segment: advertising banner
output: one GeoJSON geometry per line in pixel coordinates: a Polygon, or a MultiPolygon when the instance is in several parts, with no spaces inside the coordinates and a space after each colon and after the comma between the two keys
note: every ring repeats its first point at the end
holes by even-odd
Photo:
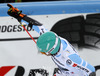
{"type": "MultiPolygon", "coordinates": [[[[59,2],[55,2],[58,3],[55,8],[61,7],[58,11],[57,9],[58,12],[51,10],[54,6],[54,4],[52,4],[52,2],[41,3],[43,2],[37,3],[39,2],[34,3],[30,3],[30,5],[29,7],[29,3],[23,3],[23,6],[28,7],[26,8],[31,8],[31,4],[36,4],[34,5],[36,8],[32,8],[36,10],[37,11],[33,11],[33,14],[32,11],[33,10],[27,9],[27,11],[26,12],[24,7],[23,7],[22,8],[22,3],[12,5],[17,6],[21,9],[23,9],[23,12],[29,16],[30,17],[42,23],[45,28],[56,33],[60,36],[68,40],[76,49],[81,57],[88,62],[94,66],[95,66],[97,75],[98,76],[100,75],[100,32],[100,13],[98,12],[100,8],[95,8],[98,6],[94,6],[95,3],[99,4],[99,2],[94,2],[96,1],[93,2],[89,2],[91,3],[86,5],[89,7],[86,7],[91,9],[82,9],[84,4],[87,2],[66,2],[66,4],[63,1],[60,6],[59,4],[60,4],[59,2]],[[79,5],[74,8],[71,10],[70,10],[66,13],[65,7],[63,10],[64,5],[70,4],[69,6],[70,8],[71,9],[71,3],[75,5],[79,5]],[[35,9],[38,8],[38,10],[40,6],[44,5],[42,6],[46,6],[49,8],[47,9],[46,7],[43,9],[46,11],[37,10],[35,9]],[[91,6],[93,5],[94,7],[92,10],[91,6]],[[79,6],[81,6],[80,10],[79,12],[79,6]],[[31,13],[31,14],[26,13],[28,12],[31,13]],[[47,11],[49,9],[48,13],[47,11]],[[39,12],[41,13],[36,13],[39,12]]],[[[53,76],[57,69],[57,67],[52,60],[50,56],[46,56],[39,53],[37,49],[36,45],[29,36],[23,28],[18,22],[17,20],[13,18],[8,16],[7,14],[1,13],[2,15],[0,18],[0,76],[53,76]]],[[[36,41],[40,35],[35,31],[29,27],[25,24],[24,26],[29,32],[36,41]]],[[[7,4],[1,4],[2,8],[7,8],[4,10],[1,11],[7,11],[8,8],[4,6],[7,4]]],[[[41,6],[40,10],[42,8],[41,6]]],[[[69,9],[68,7],[67,10],[69,9]]]]}

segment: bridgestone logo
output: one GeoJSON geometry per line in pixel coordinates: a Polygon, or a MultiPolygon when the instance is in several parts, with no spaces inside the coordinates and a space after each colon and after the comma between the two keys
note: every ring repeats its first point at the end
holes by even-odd
{"type": "MultiPolygon", "coordinates": [[[[0,31],[1,33],[10,32],[22,32],[23,31],[24,32],[25,31],[21,25],[7,25],[9,26],[5,25],[0,25],[0,31]]],[[[29,31],[33,31],[33,29],[32,29],[26,25],[24,25],[27,30],[29,31]]]]}

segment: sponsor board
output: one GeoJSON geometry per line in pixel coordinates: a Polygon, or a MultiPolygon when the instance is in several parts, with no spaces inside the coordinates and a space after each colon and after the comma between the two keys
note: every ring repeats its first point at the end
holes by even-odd
{"type": "MultiPolygon", "coordinates": [[[[2,68],[6,69],[5,66],[10,66],[7,71],[4,72],[3,75],[5,74],[5,76],[13,76],[11,75],[20,76],[18,75],[26,76],[30,76],[34,74],[38,75],[37,76],[41,75],[44,76],[43,73],[44,71],[47,76],[52,76],[54,72],[54,68],[56,68],[56,66],[51,59],[52,58],[39,54],[35,44],[28,35],[25,31],[16,20],[11,17],[0,17],[0,49],[1,47],[0,56],[0,65],[1,69],[0,69],[2,72],[2,68]],[[20,68],[22,72],[19,72],[20,68]],[[18,65],[22,65],[23,66],[18,66],[18,65]],[[52,67],[49,67],[50,66],[52,67]]],[[[83,14],[81,14],[62,14],[58,15],[44,15],[30,16],[30,17],[35,19],[42,23],[48,30],[51,30],[53,27],[55,25],[61,20],[72,17],[81,15],[83,14]]],[[[94,66],[100,67],[100,61],[98,60],[100,52],[99,49],[93,50],[95,49],[86,48],[78,49],[77,42],[76,44],[74,43],[76,46],[79,53],[82,58],[94,66]]],[[[33,30],[25,25],[25,26],[29,32],[30,32],[33,37],[33,38],[37,39],[39,35],[33,30]]],[[[99,76],[100,74],[99,69],[97,72],[97,76],[99,76]]],[[[84,14],[83,15],[86,16],[86,14],[84,14]]]]}

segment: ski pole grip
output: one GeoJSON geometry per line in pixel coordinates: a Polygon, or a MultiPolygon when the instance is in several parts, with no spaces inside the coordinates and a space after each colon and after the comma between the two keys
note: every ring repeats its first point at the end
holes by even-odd
{"type": "Polygon", "coordinates": [[[7,6],[11,8],[13,8],[13,6],[12,5],[8,3],[7,6]]]}

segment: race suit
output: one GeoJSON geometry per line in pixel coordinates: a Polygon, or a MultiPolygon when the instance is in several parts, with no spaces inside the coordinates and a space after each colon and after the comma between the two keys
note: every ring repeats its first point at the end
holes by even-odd
{"type": "MultiPolygon", "coordinates": [[[[59,72],[58,72],[53,76],[95,76],[95,68],[80,57],[77,52],[71,44],[65,39],[61,37],[60,36],[61,43],[60,47],[57,53],[58,54],[52,55],[51,56],[51,57],[54,62],[58,67],[59,68],[59,72]]],[[[32,30],[33,29],[41,35],[46,32],[48,32],[48,30],[44,28],[44,26],[43,25],[39,26],[35,25],[31,25],[32,30]]],[[[21,22],[26,24],[30,26],[28,21],[27,23],[25,20],[22,20],[21,22]]]]}

